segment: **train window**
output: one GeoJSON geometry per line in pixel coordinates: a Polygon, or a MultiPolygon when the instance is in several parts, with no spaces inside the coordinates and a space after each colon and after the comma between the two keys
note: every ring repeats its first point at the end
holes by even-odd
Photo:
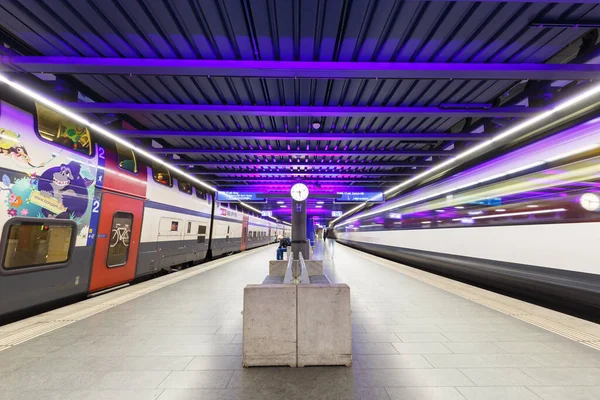
{"type": "Polygon", "coordinates": [[[116,267],[123,266],[127,263],[130,246],[130,237],[133,220],[133,214],[124,212],[115,212],[113,218],[110,241],[107,258],[107,267],[116,267]]]}
{"type": "Polygon", "coordinates": [[[60,146],[89,156],[93,155],[93,145],[90,133],[88,128],[67,117],[63,116],[55,111],[41,104],[36,103],[37,125],[38,133],[42,139],[52,142],[60,146]]]}
{"type": "Polygon", "coordinates": [[[9,270],[30,267],[36,267],[54,264],[64,263],[69,260],[72,247],[74,228],[71,224],[61,224],[57,222],[46,223],[40,222],[18,222],[12,224],[9,229],[3,264],[3,268],[9,270]]]}
{"type": "Polygon", "coordinates": [[[192,193],[192,187],[191,183],[180,178],[178,178],[178,187],[181,192],[184,192],[191,195],[192,193]]]}
{"type": "Polygon", "coordinates": [[[117,157],[117,161],[119,168],[123,169],[132,173],[138,174],[138,168],[136,158],[134,152],[130,149],[123,146],[116,142],[117,157]]]}
{"type": "MultiPolygon", "coordinates": [[[[202,191],[201,189],[197,188],[196,187],[195,191],[198,198],[206,200],[207,198],[207,194],[202,191]]],[[[210,205],[210,200],[209,203],[210,205]]]]}
{"type": "Polygon", "coordinates": [[[206,226],[202,225],[199,225],[198,228],[198,232],[197,243],[205,243],[206,239],[206,226]]]}
{"type": "Polygon", "coordinates": [[[187,230],[187,234],[190,234],[191,233],[192,223],[193,222],[188,222],[187,230]]]}
{"type": "Polygon", "coordinates": [[[171,187],[173,186],[172,179],[169,170],[164,166],[153,162],[152,167],[152,172],[154,181],[163,185],[171,187]]]}
{"type": "Polygon", "coordinates": [[[170,230],[171,232],[175,232],[178,231],[179,223],[178,221],[173,221],[171,222],[171,226],[170,230]]]}

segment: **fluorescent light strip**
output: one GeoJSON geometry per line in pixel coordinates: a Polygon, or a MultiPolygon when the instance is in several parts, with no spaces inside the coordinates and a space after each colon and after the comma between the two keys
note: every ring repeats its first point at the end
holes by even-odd
{"type": "MultiPolygon", "coordinates": [[[[484,216],[473,217],[469,217],[469,219],[476,220],[481,219],[498,218],[514,216],[525,215],[541,214],[548,213],[563,212],[567,210],[564,208],[556,208],[558,209],[543,210],[524,212],[520,212],[501,214],[488,215],[484,216]]],[[[451,221],[461,221],[462,218],[456,218],[451,221]]]]}
{"type": "MultiPolygon", "coordinates": [[[[492,144],[515,134],[534,124],[550,117],[555,114],[590,98],[591,97],[600,93],[600,85],[597,85],[566,101],[559,104],[553,108],[527,120],[490,139],[472,147],[461,153],[455,157],[447,160],[427,170],[384,192],[385,195],[394,192],[403,187],[417,180],[421,179],[430,175],[434,172],[438,171],[473,153],[478,151],[492,144]]],[[[332,221],[333,224],[347,215],[357,210],[368,203],[365,203],[343,214],[343,215],[332,221]]]]}
{"type": "MultiPolygon", "coordinates": [[[[109,139],[122,145],[132,150],[148,159],[165,167],[179,175],[212,191],[217,192],[216,188],[206,183],[166,162],[162,159],[138,147],[106,129],[89,121],[85,118],[73,112],[57,103],[30,89],[16,82],[12,81],[0,74],[0,81],[19,91],[23,94],[51,108],[59,113],[72,119],[86,126],[93,131],[103,135],[109,139]]],[[[258,213],[262,212],[261,211],[243,202],[239,202],[239,204],[258,213]]]]}

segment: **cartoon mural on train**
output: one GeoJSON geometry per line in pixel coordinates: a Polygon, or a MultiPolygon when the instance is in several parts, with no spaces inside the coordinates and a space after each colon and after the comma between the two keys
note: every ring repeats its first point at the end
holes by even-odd
{"type": "Polygon", "coordinates": [[[0,116],[0,212],[12,216],[69,219],[75,221],[78,226],[77,245],[85,245],[90,229],[90,222],[96,191],[97,155],[90,156],[91,151],[85,145],[85,138],[90,136],[86,127],[69,128],[62,124],[56,125],[56,131],[39,130],[48,134],[49,138],[42,137],[51,143],[60,141],[62,145],[69,144],[77,153],[66,151],[55,145],[52,153],[48,155],[48,146],[43,144],[36,133],[32,116],[4,102],[0,116]]]}

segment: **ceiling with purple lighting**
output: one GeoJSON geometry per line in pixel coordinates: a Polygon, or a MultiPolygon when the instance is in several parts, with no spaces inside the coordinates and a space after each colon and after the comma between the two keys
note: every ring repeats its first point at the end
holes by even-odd
{"type": "Polygon", "coordinates": [[[284,198],[292,184],[301,180],[322,197],[310,198],[310,215],[331,216],[331,210],[347,210],[349,205],[333,204],[334,193],[347,190],[382,191],[526,118],[532,116],[579,89],[582,80],[600,79],[600,66],[593,60],[600,55],[600,7],[596,0],[568,1],[399,1],[304,0],[300,1],[254,0],[227,1],[207,0],[130,0],[121,2],[109,0],[0,0],[0,72],[38,78],[56,87],[57,96],[76,112],[92,115],[114,130],[220,189],[270,193],[272,197],[255,207],[275,210],[285,219],[286,210],[275,202],[284,198]]]}

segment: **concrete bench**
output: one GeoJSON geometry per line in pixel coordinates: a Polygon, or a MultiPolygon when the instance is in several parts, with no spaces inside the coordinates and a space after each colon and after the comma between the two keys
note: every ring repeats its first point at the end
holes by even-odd
{"type": "Polygon", "coordinates": [[[243,332],[243,366],[279,366],[340,365],[351,366],[351,331],[350,288],[345,284],[332,284],[323,272],[323,262],[319,260],[305,260],[300,256],[298,261],[269,261],[269,273],[261,285],[247,285],[244,291],[243,332]],[[282,283],[289,282],[303,282],[299,284],[282,283]]]}
{"type": "Polygon", "coordinates": [[[297,309],[297,285],[271,284],[262,284],[260,285],[247,285],[244,289],[243,330],[242,363],[244,367],[255,366],[288,366],[295,367],[297,363],[297,323],[296,319],[297,309]]]}

